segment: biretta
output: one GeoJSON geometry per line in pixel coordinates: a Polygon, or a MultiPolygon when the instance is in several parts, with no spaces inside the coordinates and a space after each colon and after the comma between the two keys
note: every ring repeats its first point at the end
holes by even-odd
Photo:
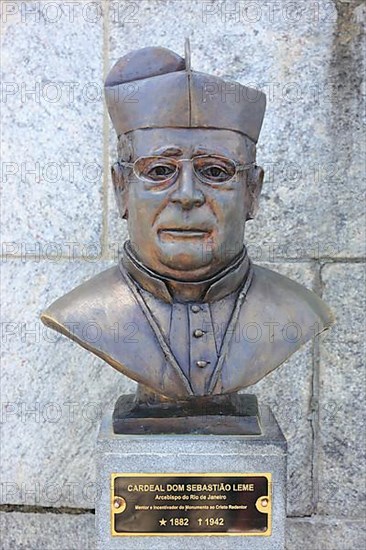
{"type": "Polygon", "coordinates": [[[242,133],[256,143],[258,139],[265,113],[266,97],[261,91],[211,75],[190,70],[189,43],[186,47],[185,59],[168,49],[160,47],[148,47],[132,51],[118,60],[108,75],[105,84],[106,101],[111,119],[118,136],[137,129],[170,127],[227,129],[242,133]]]}

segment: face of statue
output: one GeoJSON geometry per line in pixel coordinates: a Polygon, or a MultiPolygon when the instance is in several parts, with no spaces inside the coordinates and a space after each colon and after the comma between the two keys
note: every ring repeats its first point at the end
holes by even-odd
{"type": "Polygon", "coordinates": [[[164,129],[137,130],[132,133],[132,162],[141,157],[162,156],[175,161],[171,164],[152,163],[151,159],[139,163],[139,177],[130,169],[113,169],[112,173],[118,205],[122,215],[127,218],[131,244],[138,259],[146,266],[161,275],[180,280],[191,281],[205,279],[217,273],[225,267],[241,252],[243,245],[245,222],[251,216],[260,192],[264,172],[259,168],[237,172],[233,179],[227,178],[225,163],[206,167],[205,160],[195,158],[204,156],[228,158],[243,166],[253,162],[245,137],[236,132],[225,130],[199,129],[164,129]],[[176,163],[180,159],[196,159],[193,163],[186,160],[176,163]],[[173,178],[174,163],[179,168],[173,178]]]}

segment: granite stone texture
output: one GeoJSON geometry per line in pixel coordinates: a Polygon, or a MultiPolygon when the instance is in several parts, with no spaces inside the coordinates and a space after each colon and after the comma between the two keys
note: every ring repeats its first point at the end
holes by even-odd
{"type": "Polygon", "coordinates": [[[319,448],[319,512],[327,516],[365,518],[365,480],[364,471],[366,443],[365,438],[365,399],[366,395],[365,352],[366,271],[363,265],[338,264],[324,266],[322,270],[322,278],[324,286],[324,298],[333,308],[337,318],[337,324],[321,348],[320,379],[320,436],[321,444],[319,448]]]}
{"type": "Polygon", "coordinates": [[[359,549],[364,548],[366,537],[365,521],[350,520],[330,518],[304,518],[302,519],[288,519],[286,531],[286,550],[342,550],[359,549]]]}
{"type": "Polygon", "coordinates": [[[112,408],[118,396],[122,393],[133,391],[134,383],[128,380],[108,365],[65,337],[43,326],[39,317],[41,312],[57,298],[109,265],[98,262],[23,262],[13,260],[2,264],[2,297],[1,420],[1,454],[0,458],[1,484],[1,503],[58,507],[62,506],[71,507],[94,508],[94,500],[97,489],[94,452],[102,411],[108,407],[112,408]]]}
{"type": "Polygon", "coordinates": [[[89,1],[1,1],[1,180],[2,266],[1,457],[0,512],[11,505],[23,511],[1,513],[1,548],[94,549],[94,515],[67,513],[94,508],[98,490],[95,462],[96,440],[103,409],[113,406],[119,394],[134,391],[135,384],[74,343],[42,326],[38,315],[50,302],[115,262],[127,234],[125,221],[119,220],[111,183],[110,166],[116,159],[116,137],[102,99],[103,77],[117,59],[132,49],[150,45],[166,46],[183,55],[185,37],[190,36],[193,68],[262,89],[267,95],[267,110],[258,148],[258,163],[265,168],[266,174],[258,217],[247,224],[246,241],[251,258],[318,291],[335,312],[338,323],[315,343],[304,347],[265,379],[248,389],[272,409],[288,441],[287,510],[287,550],[345,550],[365,547],[366,536],[360,519],[364,513],[364,479],[362,475],[365,418],[364,337],[365,316],[363,306],[365,242],[363,106],[366,92],[362,46],[366,9],[363,0],[276,1],[152,0],[89,1]],[[26,506],[51,507],[54,513],[28,513],[26,506]]]}
{"type": "Polygon", "coordinates": [[[97,254],[100,248],[102,220],[103,98],[102,94],[103,62],[103,20],[97,9],[102,9],[99,1],[88,9],[83,9],[82,3],[58,2],[2,2],[2,47],[1,64],[2,86],[2,180],[4,187],[1,210],[3,251],[10,255],[37,254],[38,250],[49,255],[67,254],[68,243],[74,243],[80,257],[87,243],[91,253],[97,254]]]}
{"type": "MultiPolygon", "coordinates": [[[[365,213],[361,200],[365,165],[362,145],[363,139],[361,122],[364,64],[362,37],[364,17],[361,2],[310,2],[303,0],[295,3],[284,0],[276,2],[222,2],[174,0],[158,1],[144,1],[112,3],[108,12],[110,29],[109,68],[133,47],[164,46],[183,56],[185,36],[191,37],[192,68],[258,88],[267,94],[267,110],[258,148],[258,163],[265,168],[266,174],[259,214],[255,221],[248,223],[247,243],[261,247],[262,261],[272,260],[271,255],[280,260],[327,257],[353,257],[365,254],[365,213]]],[[[112,218],[117,215],[111,200],[112,218]]],[[[113,228],[112,235],[119,234],[113,228]]]]}
{"type": "Polygon", "coordinates": [[[89,513],[85,514],[32,513],[12,512],[2,512],[0,515],[0,529],[1,533],[0,544],[1,550],[49,550],[53,549],[66,550],[95,550],[95,528],[94,524],[95,518],[94,514],[89,513]]]}
{"type": "MultiPolygon", "coordinates": [[[[96,550],[95,531],[95,516],[91,514],[68,514],[0,512],[0,527],[1,533],[0,546],[1,550],[52,550],[57,548],[61,550],[96,550]]],[[[355,520],[338,520],[329,518],[321,519],[291,519],[286,521],[286,550],[336,550],[358,549],[364,547],[365,535],[365,523],[355,520]]],[[[135,550],[134,546],[123,546],[124,550],[135,550]]]]}

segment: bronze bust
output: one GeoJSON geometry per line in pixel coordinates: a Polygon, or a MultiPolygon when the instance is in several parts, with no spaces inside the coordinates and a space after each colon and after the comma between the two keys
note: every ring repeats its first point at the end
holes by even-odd
{"type": "Polygon", "coordinates": [[[162,403],[179,402],[230,394],[255,383],[281,364],[302,345],[331,325],[333,316],[325,303],[315,294],[299,284],[270,270],[252,264],[243,244],[246,221],[254,217],[263,181],[263,170],[256,165],[256,146],[264,116],[266,99],[263,93],[235,83],[235,94],[223,93],[234,85],[219,78],[191,70],[188,47],[185,59],[165,48],[150,47],[134,51],[121,58],[110,71],[105,84],[107,106],[118,137],[118,162],[112,167],[112,177],[120,215],[127,220],[130,239],[124,246],[124,254],[119,264],[101,273],[54,302],[42,315],[42,321],[100,357],[116,369],[139,383],[139,399],[162,403]],[[116,326],[123,327],[132,322],[138,331],[129,339],[116,338],[116,326]],[[84,329],[91,321],[100,327],[100,336],[97,340],[84,329]],[[134,96],[132,101],[126,101],[125,87],[133,84],[134,96]]]}

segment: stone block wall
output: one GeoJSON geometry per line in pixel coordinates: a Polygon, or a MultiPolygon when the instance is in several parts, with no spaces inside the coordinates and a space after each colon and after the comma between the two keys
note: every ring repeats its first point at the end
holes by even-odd
{"type": "Polygon", "coordinates": [[[245,0],[229,1],[203,0],[101,0],[1,1],[1,112],[2,250],[1,471],[0,519],[2,527],[2,548],[93,549],[93,508],[98,489],[94,461],[96,435],[102,411],[112,406],[119,394],[135,389],[133,383],[72,342],[42,327],[39,313],[56,298],[115,262],[127,231],[118,217],[110,181],[110,165],[116,158],[115,139],[103,100],[103,79],[116,60],[130,50],[150,45],[166,46],[183,55],[185,36],[191,39],[193,68],[257,87],[267,94],[268,107],[258,149],[258,163],[264,167],[266,176],[258,217],[248,224],[246,241],[253,260],[289,276],[315,290],[333,308],[338,323],[328,334],[309,344],[264,380],[249,389],[272,407],[289,442],[287,549],[346,550],[363,546],[364,488],[363,468],[365,379],[364,363],[365,299],[365,146],[362,122],[365,94],[363,36],[366,8],[361,0],[245,0]]]}

